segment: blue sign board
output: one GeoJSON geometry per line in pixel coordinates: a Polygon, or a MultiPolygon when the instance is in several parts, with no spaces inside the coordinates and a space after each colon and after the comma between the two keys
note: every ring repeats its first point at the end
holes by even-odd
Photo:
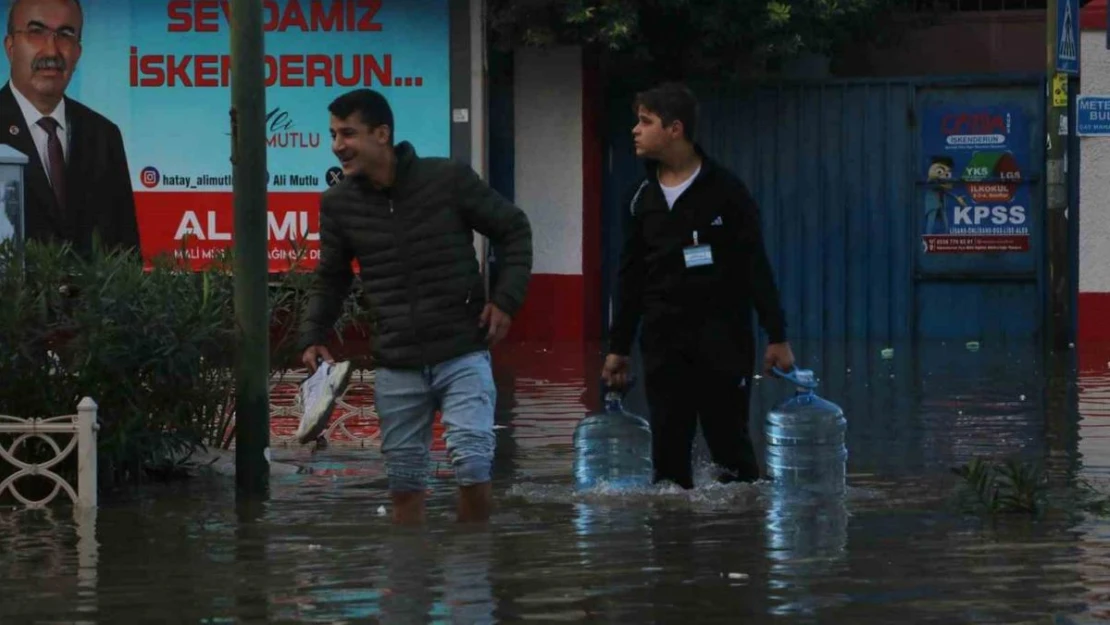
{"type": "Polygon", "coordinates": [[[1110,96],[1079,95],[1076,102],[1076,134],[1082,136],[1110,136],[1110,96]]]}
{"type": "Polygon", "coordinates": [[[1061,73],[1079,75],[1079,0],[1057,0],[1057,19],[1056,26],[1057,30],[1055,64],[1056,70],[1061,73]]]}
{"type": "Polygon", "coordinates": [[[1030,164],[1028,129],[1023,110],[1020,106],[1003,104],[994,106],[950,105],[927,108],[924,114],[921,171],[926,177],[922,225],[922,245],[925,254],[1024,253],[1030,250],[1031,196],[1027,175],[1030,164]]]}

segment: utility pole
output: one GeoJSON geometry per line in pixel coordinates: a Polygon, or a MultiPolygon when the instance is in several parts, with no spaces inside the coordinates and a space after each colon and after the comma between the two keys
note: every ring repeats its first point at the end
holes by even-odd
{"type": "Polygon", "coordinates": [[[1046,337],[1052,350],[1061,351],[1069,348],[1070,298],[1072,279],[1070,273],[1067,210],[1068,206],[1067,167],[1066,157],[1069,130],[1067,117],[1068,101],[1068,75],[1079,73],[1078,1],[1074,0],[1048,0],[1046,13],[1047,69],[1048,88],[1046,92],[1046,220],[1047,262],[1048,312],[1046,328],[1046,337]]]}
{"type": "MultiPolygon", "coordinates": [[[[1067,145],[1072,121],[1067,119],[1069,76],[1079,74],[1079,0],[1048,0],[1046,13],[1047,69],[1046,110],[1046,217],[1047,271],[1049,311],[1046,335],[1050,352],[1045,359],[1049,371],[1059,375],[1050,377],[1054,380],[1065,374],[1064,362],[1070,355],[1062,352],[1068,349],[1072,282],[1076,278],[1070,275],[1068,223],[1067,145]]],[[[1045,422],[1048,462],[1056,458],[1069,457],[1077,439],[1068,409],[1072,395],[1067,384],[1053,383],[1046,388],[1048,408],[1045,412],[1045,422]]],[[[1049,470],[1051,486],[1059,486],[1071,472],[1049,470]]]]}
{"type": "Polygon", "coordinates": [[[236,484],[240,495],[265,496],[269,490],[269,329],[267,237],[267,177],[265,119],[263,4],[258,0],[231,0],[230,40],[231,60],[231,159],[233,171],[234,220],[234,300],[238,332],[236,386],[236,484]]]}

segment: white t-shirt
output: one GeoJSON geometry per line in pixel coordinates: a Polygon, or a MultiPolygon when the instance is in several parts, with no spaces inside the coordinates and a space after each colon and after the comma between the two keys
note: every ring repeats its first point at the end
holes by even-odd
{"type": "Polygon", "coordinates": [[[669,209],[673,209],[674,204],[681,195],[692,183],[700,172],[701,166],[700,164],[697,169],[686,180],[675,186],[668,186],[660,184],[662,190],[665,196],[669,209]]]}

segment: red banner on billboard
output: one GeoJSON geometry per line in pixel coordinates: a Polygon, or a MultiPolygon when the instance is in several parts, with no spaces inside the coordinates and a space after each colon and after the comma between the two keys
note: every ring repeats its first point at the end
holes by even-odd
{"type": "MultiPolygon", "coordinates": [[[[144,258],[150,259],[157,255],[173,254],[179,261],[196,270],[206,267],[233,243],[234,225],[233,194],[225,192],[146,192],[135,194],[137,211],[144,258]]],[[[271,273],[287,272],[294,267],[298,270],[315,268],[319,258],[319,192],[269,193],[267,231],[269,267],[271,273]]]]}

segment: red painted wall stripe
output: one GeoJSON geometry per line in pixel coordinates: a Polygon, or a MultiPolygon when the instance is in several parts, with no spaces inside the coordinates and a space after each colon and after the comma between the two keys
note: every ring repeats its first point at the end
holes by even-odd
{"type": "Polygon", "coordinates": [[[1078,294],[1078,325],[1077,338],[1081,341],[1110,341],[1110,293],[1100,293],[1088,292],[1078,294]]]}
{"type": "Polygon", "coordinates": [[[583,277],[579,275],[545,274],[533,274],[524,304],[514,319],[506,340],[511,341],[581,341],[583,336],[583,277]]]}

